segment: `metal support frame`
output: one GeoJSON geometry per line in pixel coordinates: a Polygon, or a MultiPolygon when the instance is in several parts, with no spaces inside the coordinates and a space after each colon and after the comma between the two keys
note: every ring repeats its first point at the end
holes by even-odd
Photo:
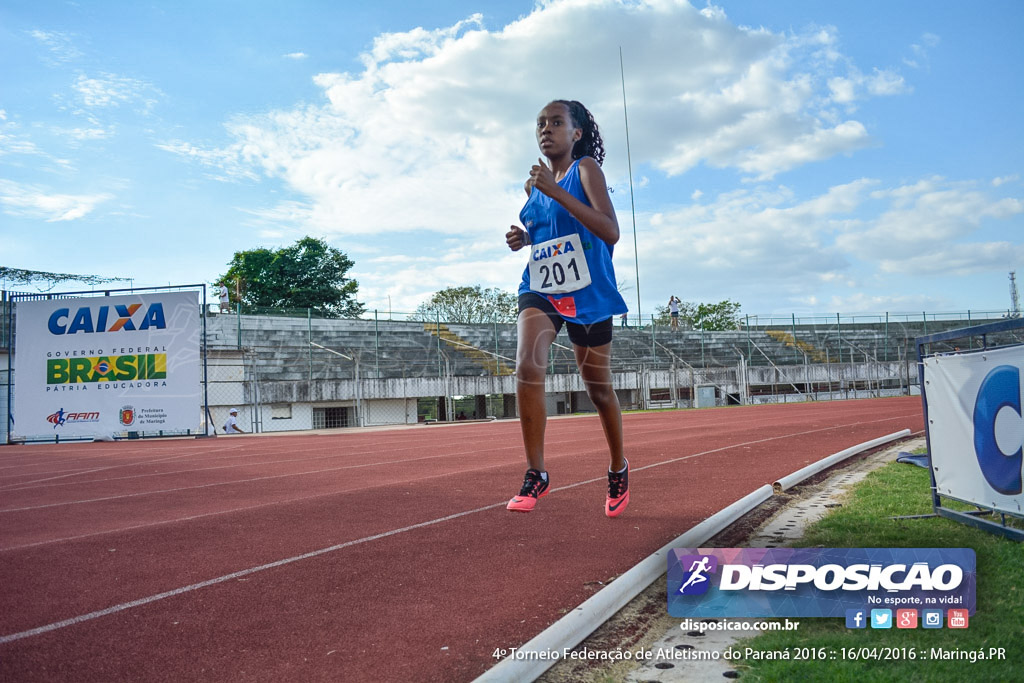
{"type": "MultiPolygon", "coordinates": [[[[1002,511],[989,508],[972,501],[961,501],[979,507],[978,511],[967,512],[950,509],[943,504],[942,496],[938,491],[932,464],[932,451],[930,437],[927,394],[924,373],[925,346],[936,343],[968,337],[981,337],[982,343],[981,350],[988,349],[988,335],[1011,330],[1024,328],[1024,319],[1009,319],[1004,321],[932,334],[916,338],[918,370],[922,402],[933,509],[936,514],[1018,542],[1024,542],[1024,529],[1017,529],[1006,525],[1007,514],[1002,511]],[[978,515],[986,512],[1000,515],[1001,523],[979,518],[978,515]]],[[[953,500],[958,500],[950,496],[945,496],[953,500]]]]}

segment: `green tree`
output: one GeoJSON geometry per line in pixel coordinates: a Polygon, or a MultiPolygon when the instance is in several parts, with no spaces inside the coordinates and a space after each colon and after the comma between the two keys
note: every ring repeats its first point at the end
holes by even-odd
{"type": "Polygon", "coordinates": [[[241,303],[254,307],[311,309],[323,317],[357,317],[365,311],[364,305],[356,301],[358,282],[345,276],[354,264],[343,252],[330,246],[323,240],[306,236],[290,246],[274,250],[260,248],[235,253],[227,272],[217,280],[226,284],[234,297],[235,285],[239,283],[241,303]]]}
{"type": "Polygon", "coordinates": [[[46,283],[47,287],[43,288],[36,285],[40,291],[50,291],[59,284],[66,282],[79,282],[92,285],[118,281],[129,282],[131,278],[115,277],[104,277],[92,275],[57,273],[0,266],[0,280],[16,285],[25,284],[46,283]]]}
{"type": "Polygon", "coordinates": [[[717,303],[707,304],[698,304],[695,309],[690,315],[689,320],[693,328],[711,331],[723,331],[739,329],[740,320],[739,316],[741,305],[728,299],[717,303]]]}
{"type": "Polygon", "coordinates": [[[463,323],[504,322],[515,322],[518,311],[518,299],[516,295],[496,288],[483,289],[479,284],[474,286],[450,287],[437,292],[426,302],[420,305],[412,316],[416,319],[433,322],[439,318],[441,322],[463,323]]]}
{"type": "MultiPolygon", "coordinates": [[[[739,317],[741,305],[728,299],[717,303],[707,304],[703,303],[683,302],[679,304],[679,315],[681,323],[685,326],[697,330],[702,329],[706,331],[725,331],[738,329],[740,321],[739,317]]],[[[655,324],[659,326],[669,326],[671,322],[668,304],[656,308],[655,324]]]]}

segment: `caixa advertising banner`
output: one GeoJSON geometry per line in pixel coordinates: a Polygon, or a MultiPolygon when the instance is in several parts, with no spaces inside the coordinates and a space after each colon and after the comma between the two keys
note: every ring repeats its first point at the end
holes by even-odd
{"type": "Polygon", "coordinates": [[[928,407],[929,445],[932,469],[938,494],[1017,515],[1024,513],[1022,474],[1024,467],[1024,420],[1022,416],[1022,377],[1024,373],[1024,346],[924,358],[924,386],[928,407]]]}
{"type": "Polygon", "coordinates": [[[174,432],[198,429],[200,413],[200,337],[198,291],[26,301],[17,303],[14,361],[15,376],[12,439],[28,439],[94,436],[130,432],[174,432]]]}
{"type": "Polygon", "coordinates": [[[976,578],[976,560],[974,549],[925,548],[684,548],[671,550],[668,555],[667,592],[668,613],[674,617],[845,617],[848,610],[859,611],[908,609],[923,610],[966,610],[967,615],[975,612],[976,578]]]}

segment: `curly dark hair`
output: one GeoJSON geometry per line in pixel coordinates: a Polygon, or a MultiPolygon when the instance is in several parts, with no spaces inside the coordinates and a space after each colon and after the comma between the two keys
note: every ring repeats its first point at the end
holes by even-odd
{"type": "Polygon", "coordinates": [[[583,134],[580,140],[575,143],[572,152],[573,160],[588,156],[594,158],[599,165],[603,164],[605,153],[603,143],[598,126],[591,112],[581,103],[577,101],[561,100],[554,100],[552,104],[557,103],[566,106],[573,121],[574,126],[581,129],[583,134]]]}

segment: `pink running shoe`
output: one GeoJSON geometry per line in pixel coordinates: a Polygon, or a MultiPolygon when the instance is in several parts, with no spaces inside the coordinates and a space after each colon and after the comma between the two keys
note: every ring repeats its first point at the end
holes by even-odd
{"type": "Polygon", "coordinates": [[[549,482],[544,480],[538,470],[532,468],[527,470],[522,487],[518,495],[512,498],[506,508],[511,511],[528,512],[534,508],[538,499],[548,494],[549,482]]]}
{"type": "Polygon", "coordinates": [[[606,501],[605,512],[608,517],[615,517],[621,514],[627,508],[629,501],[628,478],[629,468],[628,460],[626,466],[626,470],[620,473],[608,472],[608,496],[606,501]]]}

